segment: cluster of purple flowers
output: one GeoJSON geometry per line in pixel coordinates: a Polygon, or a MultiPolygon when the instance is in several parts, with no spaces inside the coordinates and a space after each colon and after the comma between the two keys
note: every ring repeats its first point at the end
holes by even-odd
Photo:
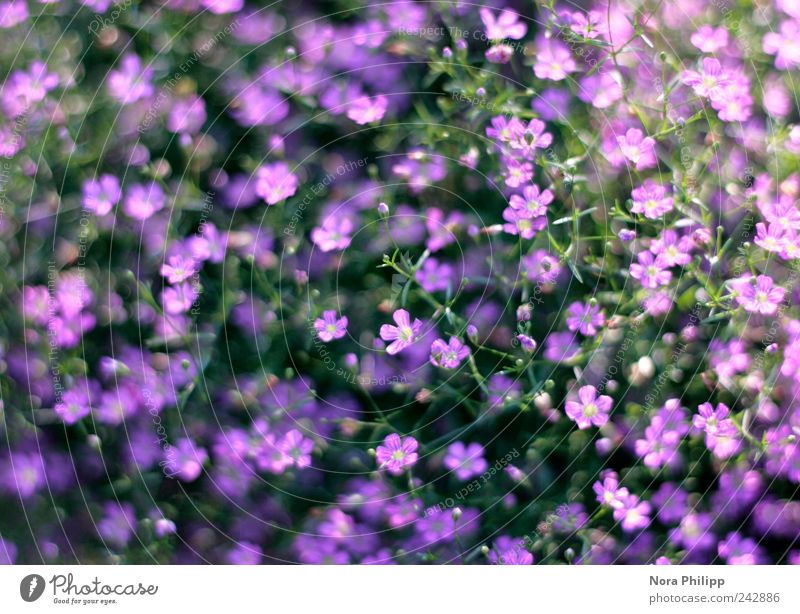
{"type": "Polygon", "coordinates": [[[800,70],[800,11],[793,0],[731,3],[724,13],[699,0],[646,3],[491,2],[485,6],[444,2],[332,3],[302,2],[259,7],[247,0],[168,0],[114,13],[108,0],[33,3],[0,0],[0,29],[9,42],[0,49],[0,289],[0,504],[0,563],[104,563],[561,564],[800,563],[800,405],[800,170],[800,124],[794,87],[800,70]]]}

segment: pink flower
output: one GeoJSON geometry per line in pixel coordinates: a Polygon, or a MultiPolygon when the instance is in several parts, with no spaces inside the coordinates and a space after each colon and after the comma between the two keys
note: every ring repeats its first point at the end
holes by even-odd
{"type": "Polygon", "coordinates": [[[485,56],[489,62],[497,64],[507,64],[513,55],[513,49],[510,45],[504,44],[497,44],[492,46],[486,51],[485,56]]]}
{"type": "Polygon", "coordinates": [[[503,230],[508,233],[514,235],[518,235],[525,239],[531,239],[535,237],[537,233],[547,226],[547,219],[544,215],[531,219],[524,210],[517,210],[509,207],[503,211],[503,218],[507,223],[503,225],[503,230]]]}
{"type": "Polygon", "coordinates": [[[522,196],[515,194],[510,197],[509,204],[512,209],[522,213],[525,217],[532,218],[538,217],[546,214],[548,205],[553,201],[554,197],[552,191],[545,189],[542,193],[537,185],[529,185],[524,188],[522,196]]]}
{"type": "Polygon", "coordinates": [[[519,343],[522,349],[526,352],[531,354],[535,352],[538,346],[537,342],[528,335],[520,334],[516,336],[516,339],[519,343]]]}
{"type": "Polygon", "coordinates": [[[598,328],[603,326],[605,322],[605,316],[598,305],[589,303],[583,304],[577,301],[571,304],[567,310],[567,317],[566,322],[570,331],[579,331],[584,335],[594,335],[598,332],[598,328]]]}
{"type": "Polygon", "coordinates": [[[635,279],[639,280],[643,287],[651,289],[655,289],[659,286],[669,284],[672,278],[672,274],[669,270],[665,270],[668,266],[666,257],[661,254],[654,258],[653,254],[649,251],[642,251],[637,256],[638,263],[631,264],[630,269],[630,275],[635,279]]]}
{"type": "Polygon", "coordinates": [[[598,109],[605,109],[611,106],[623,97],[622,78],[616,71],[606,73],[596,74],[583,78],[580,82],[580,86],[578,92],[579,99],[589,104],[598,109]]]}
{"type": "Polygon", "coordinates": [[[653,241],[650,246],[650,251],[656,255],[663,255],[665,263],[669,266],[682,266],[688,264],[691,260],[691,251],[693,247],[693,243],[690,236],[685,236],[681,237],[676,231],[670,229],[666,229],[659,238],[653,241]]]}
{"type": "Polygon", "coordinates": [[[153,88],[151,81],[153,68],[143,68],[141,60],[136,54],[129,53],[121,59],[116,70],[111,71],[108,76],[107,83],[108,91],[112,98],[125,105],[135,102],[152,94],[153,88]]]}
{"type": "Polygon", "coordinates": [[[113,207],[121,199],[121,192],[119,180],[115,176],[108,174],[103,174],[96,180],[88,180],[83,185],[83,197],[82,201],[85,209],[94,213],[99,216],[103,216],[109,213],[113,207]]]}
{"type": "Polygon", "coordinates": [[[754,240],[755,244],[770,252],[780,253],[784,251],[788,233],[784,228],[775,223],[771,223],[767,226],[761,222],[756,224],[757,235],[754,240]]]}
{"type": "Polygon", "coordinates": [[[142,221],[146,220],[160,210],[165,206],[165,196],[160,186],[157,183],[153,182],[149,184],[135,184],[128,187],[123,207],[124,212],[131,218],[142,221]]]}
{"type": "Polygon", "coordinates": [[[165,288],[162,294],[162,304],[166,313],[173,315],[188,312],[198,295],[197,290],[189,283],[185,282],[173,286],[169,286],[165,288]]]}
{"type": "Polygon", "coordinates": [[[600,28],[604,19],[602,14],[598,11],[593,10],[586,13],[579,11],[574,12],[569,16],[570,20],[569,29],[585,38],[590,39],[597,38],[600,34],[600,28]]]}
{"type": "Polygon", "coordinates": [[[486,135],[490,138],[503,143],[507,143],[525,130],[525,125],[518,119],[514,117],[508,119],[504,116],[496,116],[491,119],[491,127],[486,128],[486,135]]]}
{"type": "Polygon", "coordinates": [[[430,360],[433,365],[450,369],[458,367],[461,363],[470,353],[470,349],[455,337],[451,337],[449,343],[441,339],[435,340],[431,346],[431,351],[430,360]]]}
{"type": "Polygon", "coordinates": [[[727,46],[729,41],[728,31],[722,26],[716,28],[710,25],[704,25],[691,35],[690,40],[692,44],[704,53],[713,53],[727,46]]]}
{"type": "Polygon", "coordinates": [[[800,45],[796,44],[800,36],[800,22],[792,19],[781,22],[779,32],[770,32],[764,35],[762,42],[762,46],[764,53],[775,56],[775,67],[781,70],[790,70],[800,66],[800,45]]]}
{"type": "Polygon", "coordinates": [[[487,461],[483,457],[484,451],[483,446],[477,443],[472,443],[466,447],[462,442],[458,441],[449,446],[444,461],[445,468],[446,467],[455,473],[459,480],[466,480],[471,477],[480,475],[487,469],[488,465],[487,461]]]}
{"type": "Polygon", "coordinates": [[[346,113],[348,118],[361,125],[378,121],[383,118],[387,109],[388,103],[386,96],[379,95],[373,98],[362,96],[351,102],[346,113]]]}
{"type": "Polygon", "coordinates": [[[723,403],[718,403],[716,409],[709,403],[703,403],[698,408],[698,414],[693,417],[692,423],[695,428],[704,432],[709,435],[731,434],[732,432],[736,432],[735,426],[729,416],[730,412],[729,408],[723,403]]]}
{"type": "Polygon", "coordinates": [[[552,38],[550,39],[541,38],[537,42],[538,51],[533,69],[537,78],[558,81],[565,79],[569,74],[576,71],[577,67],[570,50],[567,46],[552,38]]]}
{"type": "Polygon", "coordinates": [[[612,475],[605,474],[606,476],[602,482],[595,482],[593,488],[598,502],[604,505],[607,505],[615,509],[624,507],[624,503],[627,498],[629,493],[627,488],[620,487],[618,478],[616,474],[612,472],[612,475]]]}
{"type": "Polygon", "coordinates": [[[642,502],[635,494],[629,494],[624,498],[622,507],[616,508],[613,513],[614,518],[617,522],[621,522],[621,526],[624,532],[633,532],[647,527],[651,521],[648,515],[651,510],[651,506],[649,502],[642,502]]]}
{"type": "Polygon", "coordinates": [[[311,453],[313,449],[313,442],[309,439],[304,438],[298,430],[292,429],[278,442],[277,447],[280,452],[295,465],[299,468],[304,468],[310,466],[311,462],[311,453]]]}
{"type": "Polygon", "coordinates": [[[380,327],[380,337],[385,341],[393,341],[386,349],[387,353],[394,355],[414,343],[422,328],[422,320],[416,319],[411,324],[410,315],[404,308],[394,311],[393,318],[397,326],[385,324],[380,327]]]}
{"type": "Polygon", "coordinates": [[[387,436],[384,440],[383,445],[379,445],[376,450],[376,459],[379,469],[385,469],[390,473],[394,475],[398,475],[402,473],[405,468],[413,465],[418,460],[418,455],[416,451],[418,447],[418,442],[412,437],[401,438],[396,432],[387,436]]]}
{"type": "Polygon", "coordinates": [[[552,143],[553,138],[551,133],[545,132],[545,123],[538,119],[532,119],[522,131],[515,132],[509,142],[512,149],[519,150],[528,158],[532,158],[535,154],[535,150],[549,147],[552,143]]]}
{"type": "Polygon", "coordinates": [[[643,170],[655,167],[657,163],[655,152],[655,140],[651,137],[644,137],[642,131],[634,128],[627,130],[625,137],[618,136],[616,140],[624,157],[635,165],[637,170],[643,170]]]}
{"type": "Polygon", "coordinates": [[[612,398],[606,395],[597,396],[597,390],[594,386],[588,385],[580,388],[578,392],[579,401],[567,401],[565,405],[567,416],[574,421],[575,421],[579,429],[583,430],[588,428],[593,425],[599,427],[604,425],[608,420],[608,414],[612,406],[613,402],[612,398]]]}
{"type": "Polygon", "coordinates": [[[756,279],[755,286],[751,283],[743,284],[739,287],[739,292],[735,297],[737,302],[744,307],[745,311],[767,315],[772,315],[776,313],[779,304],[783,301],[785,294],[785,290],[779,286],[774,286],[774,282],[771,277],[764,275],[759,275],[756,279]]]}
{"type": "Polygon", "coordinates": [[[335,310],[327,310],[323,312],[323,318],[316,319],[314,323],[314,327],[320,339],[325,342],[329,342],[335,339],[339,339],[345,336],[348,323],[348,319],[345,315],[337,319],[335,310]]]}
{"type": "Polygon", "coordinates": [[[695,94],[701,97],[709,98],[713,99],[721,96],[723,92],[723,88],[730,83],[730,77],[728,72],[723,70],[719,60],[712,58],[704,58],[702,64],[702,72],[689,70],[685,71],[681,77],[681,81],[685,84],[693,88],[695,94]]]}
{"type": "Polygon", "coordinates": [[[666,187],[647,178],[643,185],[633,190],[631,195],[633,201],[632,212],[642,214],[649,219],[657,219],[673,209],[673,201],[672,197],[668,195],[666,187]]]}
{"type": "Polygon", "coordinates": [[[322,227],[315,227],[311,233],[311,240],[324,252],[346,249],[350,245],[351,241],[350,233],[353,231],[353,223],[349,217],[329,215],[324,221],[322,227]]]}
{"type": "Polygon", "coordinates": [[[170,284],[176,284],[184,281],[192,276],[196,271],[196,264],[194,260],[185,258],[180,255],[170,256],[167,263],[162,265],[160,271],[161,275],[167,278],[170,284]]]}
{"type": "Polygon", "coordinates": [[[533,168],[532,164],[526,161],[519,161],[513,158],[505,159],[505,169],[504,176],[506,185],[512,188],[516,188],[526,183],[530,182],[533,177],[533,168]]]}
{"type": "Polygon", "coordinates": [[[698,406],[698,414],[693,417],[693,426],[698,430],[705,432],[705,443],[707,447],[717,458],[724,459],[728,458],[737,452],[741,444],[737,427],[729,417],[730,409],[724,403],[718,403],[715,410],[709,402],[698,406]]]}
{"type": "Polygon", "coordinates": [[[257,195],[266,201],[269,205],[273,205],[295,194],[298,184],[298,177],[289,171],[288,165],[284,161],[271,164],[263,165],[256,171],[256,184],[255,191],[257,195]]]}
{"type": "Polygon", "coordinates": [[[523,38],[527,31],[527,25],[519,22],[519,15],[511,10],[502,10],[498,18],[489,8],[481,8],[479,12],[482,21],[485,27],[486,36],[490,40],[498,41],[507,38],[517,40],[523,38]]]}

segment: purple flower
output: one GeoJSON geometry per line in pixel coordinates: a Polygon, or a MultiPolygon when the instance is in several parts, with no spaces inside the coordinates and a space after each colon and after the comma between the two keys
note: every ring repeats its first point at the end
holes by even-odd
{"type": "Polygon", "coordinates": [[[504,44],[494,44],[485,53],[485,57],[489,62],[497,64],[507,64],[511,59],[513,55],[513,49],[510,45],[504,44]]]}
{"type": "Polygon", "coordinates": [[[410,467],[414,465],[418,458],[417,450],[418,446],[417,440],[410,436],[401,438],[398,434],[394,433],[387,436],[384,440],[383,445],[379,445],[376,450],[376,459],[379,469],[385,469],[394,475],[398,475],[402,473],[406,467],[410,467]]]}
{"type": "Polygon", "coordinates": [[[762,47],[764,52],[775,56],[775,67],[781,70],[791,70],[800,66],[800,50],[798,50],[797,41],[800,36],[800,21],[790,19],[782,21],[778,32],[769,32],[765,34],[762,40],[762,47]]]}
{"type": "Polygon", "coordinates": [[[688,70],[683,73],[680,80],[685,84],[693,88],[695,94],[701,97],[709,98],[713,99],[718,98],[723,94],[723,88],[731,82],[730,75],[723,69],[718,59],[708,57],[703,59],[702,64],[702,68],[701,72],[688,70]]]}
{"type": "Polygon", "coordinates": [[[131,218],[142,221],[148,219],[155,213],[165,207],[165,196],[162,189],[159,184],[152,182],[149,184],[135,184],[128,187],[123,205],[124,212],[131,218]]]}
{"type": "Polygon", "coordinates": [[[523,210],[519,210],[508,207],[503,212],[503,218],[507,223],[503,225],[503,230],[509,234],[514,235],[518,235],[524,239],[533,239],[539,231],[543,230],[547,225],[547,218],[543,215],[537,218],[530,218],[527,212],[523,210]]]}
{"type": "Polygon", "coordinates": [[[756,284],[744,283],[738,286],[739,292],[735,297],[737,301],[746,311],[763,315],[772,315],[776,313],[779,305],[783,301],[785,294],[785,290],[779,286],[775,286],[772,278],[765,275],[759,275],[756,279],[756,284]]]}
{"type": "Polygon", "coordinates": [[[461,363],[470,353],[469,348],[465,345],[456,337],[450,337],[449,343],[441,339],[437,339],[432,343],[431,348],[430,361],[433,365],[450,369],[457,368],[461,363]]]}
{"type": "Polygon", "coordinates": [[[284,435],[277,444],[278,450],[293,464],[300,468],[304,468],[310,466],[311,462],[311,454],[314,445],[312,440],[304,438],[302,434],[296,429],[292,429],[284,435]]]}
{"type": "Polygon", "coordinates": [[[551,133],[545,132],[545,123],[538,119],[531,119],[527,126],[523,130],[515,132],[509,142],[510,147],[515,150],[519,150],[525,156],[531,158],[535,155],[536,149],[547,148],[552,144],[553,137],[551,133]]]}
{"type": "Polygon", "coordinates": [[[718,403],[716,409],[709,403],[704,403],[698,407],[698,414],[694,416],[692,423],[695,428],[713,436],[720,434],[729,434],[736,431],[735,427],[732,421],[728,416],[730,412],[729,408],[723,403],[718,403]]]}
{"type": "Polygon", "coordinates": [[[501,565],[531,565],[534,561],[533,555],[525,548],[526,543],[526,539],[515,539],[504,535],[499,537],[493,542],[493,547],[488,554],[488,558],[491,563],[501,565]]]}
{"type": "Polygon", "coordinates": [[[666,285],[672,280],[672,273],[668,270],[664,270],[668,267],[667,260],[662,254],[654,258],[653,254],[649,251],[642,251],[637,256],[638,263],[631,264],[630,269],[630,275],[635,279],[639,280],[643,287],[651,289],[655,289],[662,285],[666,285]]]}
{"type": "Polygon", "coordinates": [[[738,430],[732,419],[728,418],[730,411],[724,403],[718,403],[716,409],[709,403],[704,403],[698,407],[698,414],[694,416],[692,423],[694,428],[704,432],[706,445],[717,457],[723,459],[728,458],[737,451],[740,445],[738,430]]]}
{"type": "Polygon", "coordinates": [[[487,384],[488,392],[489,411],[502,409],[506,404],[514,402],[520,399],[522,392],[522,387],[519,381],[514,380],[502,373],[496,373],[490,377],[487,384]]]}
{"type": "Polygon", "coordinates": [[[623,97],[622,77],[615,71],[594,74],[584,78],[580,82],[578,93],[579,99],[587,103],[598,109],[605,109],[610,107],[623,97]]]}
{"type": "Polygon", "coordinates": [[[508,118],[504,116],[496,116],[491,119],[491,127],[486,128],[486,135],[490,138],[502,143],[507,143],[524,131],[525,127],[523,123],[518,119],[514,117],[508,118]]]}
{"type": "Polygon", "coordinates": [[[506,38],[518,40],[524,37],[527,31],[527,25],[519,21],[519,15],[515,12],[504,8],[497,17],[489,8],[481,8],[479,12],[481,20],[485,27],[486,36],[489,40],[496,41],[502,40],[506,38]]]}
{"type": "Polygon", "coordinates": [[[598,502],[603,505],[607,505],[614,509],[624,507],[625,502],[629,494],[628,489],[619,486],[618,478],[614,472],[604,478],[602,482],[599,481],[594,483],[593,488],[598,502]]]}
{"type": "Polygon", "coordinates": [[[568,362],[580,354],[580,347],[576,344],[574,335],[570,332],[553,332],[546,338],[545,343],[544,357],[548,360],[554,362],[568,362]]]}
{"type": "Polygon", "coordinates": [[[728,534],[725,539],[718,544],[718,554],[722,558],[730,565],[755,565],[764,564],[768,562],[761,547],[752,538],[744,537],[739,533],[734,531],[728,534]]]}
{"type": "Polygon", "coordinates": [[[289,166],[284,162],[277,162],[259,167],[256,173],[256,184],[255,191],[257,195],[266,201],[268,205],[273,205],[295,194],[299,180],[297,176],[289,171],[289,166]]]}
{"type": "Polygon", "coordinates": [[[685,548],[689,557],[701,555],[705,551],[710,550],[716,543],[717,538],[711,530],[713,519],[711,515],[707,513],[698,513],[690,512],[683,517],[678,528],[674,529],[670,532],[670,540],[677,545],[685,548]]]}
{"type": "Polygon", "coordinates": [[[178,477],[181,481],[188,482],[193,482],[200,476],[204,464],[208,459],[208,454],[204,448],[196,446],[193,441],[187,438],[183,438],[176,442],[175,446],[166,446],[164,452],[164,458],[161,463],[164,468],[165,474],[170,477],[178,477]]]}
{"type": "Polygon", "coordinates": [[[644,459],[645,466],[654,470],[666,465],[673,465],[679,462],[680,458],[677,454],[677,449],[682,437],[680,432],[669,428],[662,416],[658,415],[652,417],[650,425],[645,429],[644,438],[635,441],[635,448],[636,454],[644,459]]]}
{"type": "Polygon", "coordinates": [[[447,290],[453,278],[453,268],[447,263],[439,264],[435,258],[430,258],[425,261],[420,269],[418,269],[415,275],[416,280],[425,291],[430,293],[447,290]]]}
{"type": "Polygon", "coordinates": [[[542,193],[537,185],[529,185],[524,188],[522,196],[515,194],[510,197],[509,204],[511,208],[522,213],[527,217],[531,219],[545,215],[547,211],[547,206],[552,202],[554,197],[551,191],[546,189],[542,193]]]}
{"type": "Polygon", "coordinates": [[[361,125],[376,122],[383,118],[387,109],[388,101],[386,97],[381,94],[373,98],[362,96],[351,102],[346,113],[348,118],[361,125]]]}
{"type": "Polygon", "coordinates": [[[632,198],[633,204],[631,208],[631,212],[643,214],[647,219],[657,219],[673,209],[673,200],[671,196],[668,196],[666,187],[647,179],[643,185],[637,188],[632,191],[632,198]]]}
{"type": "Polygon", "coordinates": [[[166,313],[174,315],[178,314],[185,313],[191,308],[194,302],[198,298],[198,293],[191,283],[186,282],[166,287],[162,293],[162,304],[166,313]]]}
{"type": "Polygon", "coordinates": [[[715,53],[719,50],[727,46],[729,42],[729,37],[727,29],[722,26],[716,28],[707,24],[699,28],[696,32],[691,35],[690,40],[692,44],[704,53],[715,53]]]}
{"type": "Polygon", "coordinates": [[[195,134],[199,132],[207,118],[206,107],[205,102],[202,98],[195,95],[190,96],[176,100],[172,104],[166,122],[166,127],[170,132],[177,133],[195,134]]]}
{"type": "Polygon", "coordinates": [[[599,427],[604,425],[608,420],[608,414],[613,404],[612,398],[606,395],[597,396],[597,389],[593,386],[587,385],[580,388],[578,392],[578,397],[579,401],[567,401],[565,405],[567,416],[574,421],[575,421],[579,429],[583,430],[588,428],[593,425],[599,427]]]}
{"type": "Polygon", "coordinates": [[[633,163],[636,169],[641,171],[646,169],[655,167],[657,163],[655,152],[655,140],[651,137],[645,137],[641,130],[630,128],[626,133],[624,137],[618,136],[616,140],[624,157],[628,160],[633,163]]]}
{"type": "Polygon", "coordinates": [[[634,532],[647,527],[651,521],[649,517],[651,507],[649,503],[645,501],[640,501],[636,495],[628,494],[622,501],[622,505],[614,509],[613,514],[615,520],[620,523],[624,532],[634,532]]]}
{"type": "Polygon", "coordinates": [[[351,242],[351,234],[354,226],[352,220],[346,216],[339,216],[329,215],[323,222],[322,227],[316,227],[312,229],[311,236],[312,241],[324,252],[347,249],[351,242]]]}
{"type": "Polygon", "coordinates": [[[786,248],[786,242],[795,242],[796,238],[794,232],[776,223],[771,223],[767,226],[763,223],[756,223],[757,234],[753,242],[757,245],[768,251],[776,253],[782,253],[786,248]]]}
{"type": "Polygon", "coordinates": [[[558,81],[565,79],[569,74],[577,70],[577,66],[568,47],[554,38],[549,39],[542,37],[537,40],[537,50],[536,61],[533,67],[534,72],[537,78],[558,81]]]}
{"type": "Polygon", "coordinates": [[[526,161],[520,161],[513,158],[506,158],[504,161],[504,171],[503,175],[507,186],[513,188],[517,188],[529,182],[533,179],[533,168],[532,164],[526,161]]]}
{"type": "Polygon", "coordinates": [[[484,451],[483,447],[477,443],[472,443],[466,446],[458,440],[449,446],[444,461],[445,467],[455,472],[456,476],[461,480],[467,480],[471,477],[480,475],[487,469],[488,464],[483,457],[484,451]]]}
{"type": "Polygon", "coordinates": [[[664,524],[672,524],[680,521],[684,516],[688,509],[688,493],[675,483],[665,482],[654,494],[651,499],[652,503],[656,508],[657,519],[664,524]]]}
{"type": "Polygon", "coordinates": [[[323,317],[315,320],[314,327],[320,339],[325,342],[329,342],[335,339],[339,339],[345,336],[348,323],[348,319],[345,315],[337,319],[335,310],[327,310],[323,312],[323,317]]]}
{"type": "Polygon", "coordinates": [[[527,335],[520,334],[515,337],[524,351],[531,354],[535,352],[538,346],[535,340],[527,335]]]}
{"type": "Polygon", "coordinates": [[[103,216],[109,213],[113,207],[121,199],[121,192],[119,180],[115,176],[108,174],[103,174],[96,180],[87,180],[83,186],[83,198],[82,202],[85,209],[94,213],[99,216],[103,216]]]}
{"type": "Polygon", "coordinates": [[[85,388],[79,386],[66,392],[61,396],[61,400],[55,404],[54,409],[57,416],[66,424],[74,424],[90,414],[91,409],[90,400],[85,388]]]}
{"type": "Polygon", "coordinates": [[[582,334],[587,336],[597,334],[598,328],[603,326],[605,322],[605,315],[598,305],[590,303],[583,304],[577,301],[568,306],[566,322],[570,331],[578,331],[582,334]]]}
{"type": "Polygon", "coordinates": [[[161,265],[160,274],[166,278],[170,284],[178,284],[188,279],[194,275],[197,270],[197,263],[193,260],[180,255],[174,255],[169,258],[167,263],[161,265]]]}
{"type": "Polygon", "coordinates": [[[100,536],[111,545],[120,548],[124,548],[133,536],[137,522],[134,507],[129,503],[121,503],[109,502],[104,505],[104,515],[97,523],[97,529],[100,536]]]}
{"type": "Polygon", "coordinates": [[[430,237],[426,242],[426,246],[432,253],[440,250],[456,241],[455,231],[459,228],[463,220],[462,214],[458,212],[452,212],[445,218],[444,214],[439,208],[431,208],[426,211],[425,225],[430,237]]]}
{"type": "Polygon", "coordinates": [[[569,17],[569,28],[574,32],[585,38],[592,39],[597,38],[601,33],[600,29],[604,20],[604,16],[598,11],[592,10],[585,13],[581,11],[574,11],[569,17]]]}
{"type": "Polygon", "coordinates": [[[671,229],[666,229],[659,238],[652,242],[650,246],[650,251],[657,256],[663,254],[664,260],[667,266],[682,266],[688,264],[691,260],[691,252],[693,245],[691,237],[687,236],[682,237],[675,231],[671,229]]]}
{"type": "Polygon", "coordinates": [[[393,316],[396,326],[385,324],[380,327],[380,337],[385,341],[393,341],[386,349],[388,354],[393,355],[398,353],[415,342],[417,337],[421,331],[423,324],[421,320],[415,319],[413,323],[410,320],[410,315],[405,309],[399,309],[394,312],[393,316]]]}
{"type": "Polygon", "coordinates": [[[125,106],[150,95],[154,92],[151,81],[153,69],[149,68],[144,69],[141,60],[137,55],[130,53],[121,58],[118,69],[110,72],[107,81],[109,94],[116,100],[125,106]]]}

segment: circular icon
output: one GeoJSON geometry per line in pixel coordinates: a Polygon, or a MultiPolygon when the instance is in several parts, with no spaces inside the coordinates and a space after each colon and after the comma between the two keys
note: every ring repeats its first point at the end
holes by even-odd
{"type": "Polygon", "coordinates": [[[35,574],[30,574],[23,578],[20,584],[20,594],[23,600],[27,602],[34,602],[43,594],[45,587],[45,580],[41,575],[35,574]]]}

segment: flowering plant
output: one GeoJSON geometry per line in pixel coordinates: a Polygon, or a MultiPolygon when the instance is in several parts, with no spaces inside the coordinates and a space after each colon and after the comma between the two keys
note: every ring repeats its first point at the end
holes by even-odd
{"type": "Polygon", "coordinates": [[[66,1],[0,0],[2,80],[0,87],[0,395],[0,563],[301,563],[418,564],[798,563],[800,527],[800,287],[800,126],[794,86],[800,67],[800,12],[795,1],[638,0],[435,2],[281,2],[262,7],[248,0],[66,1]]]}

